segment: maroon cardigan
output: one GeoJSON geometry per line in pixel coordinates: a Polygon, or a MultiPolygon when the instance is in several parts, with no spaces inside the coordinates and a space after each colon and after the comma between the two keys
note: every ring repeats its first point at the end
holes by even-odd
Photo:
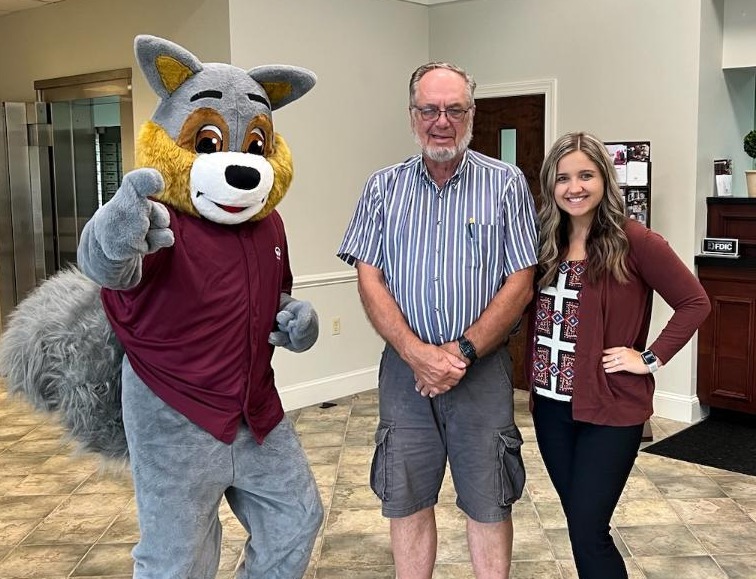
{"type": "MultiPolygon", "coordinates": [[[[593,285],[585,277],[579,295],[579,324],[575,354],[572,407],[574,420],[603,425],[626,426],[644,423],[653,413],[654,378],[652,374],[639,375],[626,372],[607,374],[602,365],[603,349],[624,346],[640,351],[646,349],[651,315],[653,291],[657,292],[675,312],[657,338],[649,347],[665,365],[690,339],[709,313],[710,304],[705,291],[697,279],[674,252],[664,238],[635,221],[628,219],[625,228],[630,247],[627,262],[629,281],[622,285],[609,273],[593,285]]],[[[533,368],[535,305],[535,298],[530,307],[531,316],[526,344],[525,365],[528,383],[532,385],[533,368]]]]}

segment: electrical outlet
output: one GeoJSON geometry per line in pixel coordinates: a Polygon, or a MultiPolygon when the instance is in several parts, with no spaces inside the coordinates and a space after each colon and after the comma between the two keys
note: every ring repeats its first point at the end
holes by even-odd
{"type": "Polygon", "coordinates": [[[341,332],[341,324],[340,317],[336,317],[332,319],[332,335],[339,335],[341,332]]]}

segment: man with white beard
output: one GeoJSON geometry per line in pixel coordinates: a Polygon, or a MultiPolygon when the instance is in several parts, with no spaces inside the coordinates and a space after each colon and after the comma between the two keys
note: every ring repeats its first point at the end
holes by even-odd
{"type": "Polygon", "coordinates": [[[431,579],[436,557],[437,537],[434,509],[448,460],[457,494],[457,506],[466,514],[468,543],[477,579],[507,579],[510,566],[513,534],[511,506],[521,495],[525,478],[520,448],[522,438],[514,422],[511,357],[506,348],[508,337],[531,298],[537,243],[534,204],[524,176],[517,167],[469,150],[474,114],[474,80],[463,69],[448,63],[433,62],[419,67],[411,77],[409,115],[415,139],[422,152],[404,162],[375,172],[368,180],[338,252],[339,258],[357,267],[359,293],[369,320],[386,342],[379,373],[380,418],[371,473],[371,487],[382,502],[382,514],[390,519],[391,542],[398,579],[431,579]]]}

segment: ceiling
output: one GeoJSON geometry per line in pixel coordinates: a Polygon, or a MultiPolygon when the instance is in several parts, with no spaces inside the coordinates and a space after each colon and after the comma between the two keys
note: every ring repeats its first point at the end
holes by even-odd
{"type": "MultiPolygon", "coordinates": [[[[65,1],[63,0],[0,0],[0,16],[3,16],[13,12],[41,7],[47,4],[65,1]]],[[[431,5],[450,2],[459,0],[404,0],[407,1],[430,6],[431,5]]]]}
{"type": "MultiPolygon", "coordinates": [[[[45,5],[65,1],[63,0],[0,0],[0,16],[4,16],[13,12],[41,7],[45,5]]],[[[432,5],[450,2],[459,0],[406,0],[404,1],[412,2],[429,6],[432,5]]]]}
{"type": "Polygon", "coordinates": [[[42,7],[48,4],[59,2],[64,0],[0,0],[0,16],[4,16],[13,12],[42,7]]]}
{"type": "MultiPolygon", "coordinates": [[[[64,1],[65,0],[0,0],[0,16],[4,16],[13,12],[42,7],[45,5],[64,1]]],[[[457,1],[459,0],[406,0],[404,1],[412,2],[429,6],[431,5],[457,1]]]]}

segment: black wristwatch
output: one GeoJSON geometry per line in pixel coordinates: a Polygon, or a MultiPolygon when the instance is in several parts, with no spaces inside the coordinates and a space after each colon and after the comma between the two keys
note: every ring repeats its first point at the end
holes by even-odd
{"type": "Polygon", "coordinates": [[[646,350],[641,353],[642,362],[647,365],[651,373],[656,372],[659,368],[658,363],[658,359],[654,353],[650,350],[646,350]]]}
{"type": "Polygon", "coordinates": [[[477,359],[477,353],[475,348],[472,342],[467,339],[463,334],[457,341],[461,352],[463,356],[470,360],[471,363],[474,363],[477,359]]]}

